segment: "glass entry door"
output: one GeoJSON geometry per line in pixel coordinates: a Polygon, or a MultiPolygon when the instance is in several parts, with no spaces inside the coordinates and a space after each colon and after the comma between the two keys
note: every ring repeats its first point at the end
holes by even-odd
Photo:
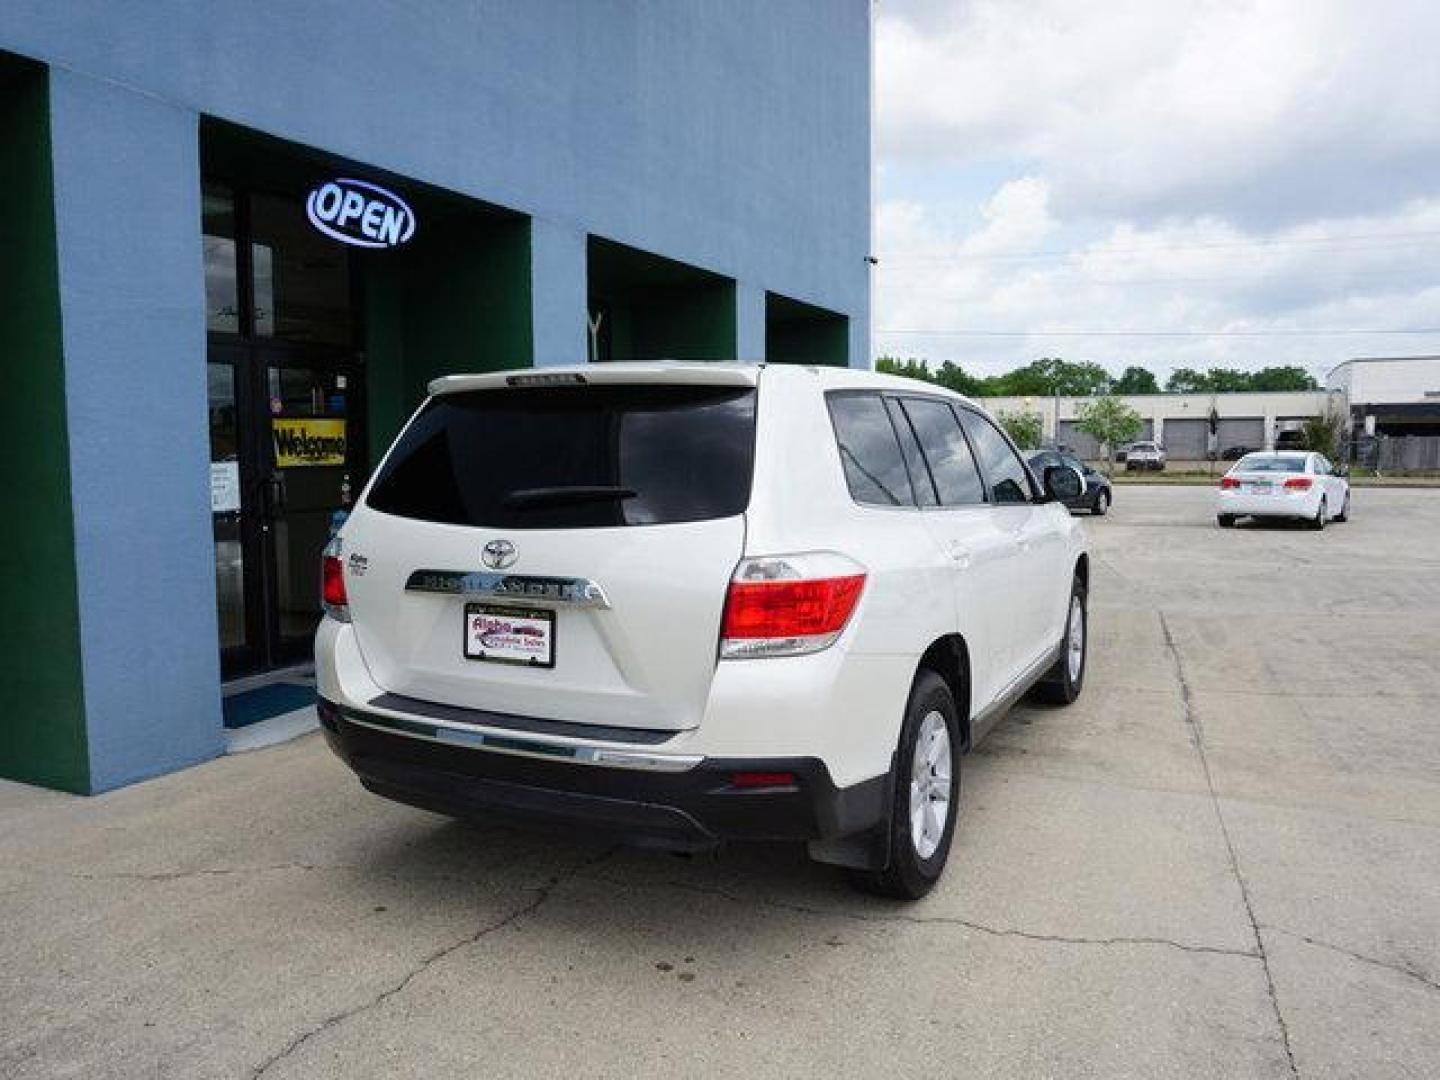
{"type": "Polygon", "coordinates": [[[363,465],[359,366],[353,360],[272,346],[211,344],[209,363],[212,497],[222,661],[225,677],[307,660],[320,614],[319,558],[339,515],[347,511],[361,481],[363,465]]]}

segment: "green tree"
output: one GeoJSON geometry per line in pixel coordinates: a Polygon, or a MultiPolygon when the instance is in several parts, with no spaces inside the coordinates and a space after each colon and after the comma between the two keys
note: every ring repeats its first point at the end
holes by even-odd
{"type": "Polygon", "coordinates": [[[1057,357],[1039,359],[1005,374],[986,380],[985,393],[994,396],[1049,396],[1057,393],[1066,396],[1092,396],[1108,392],[1113,378],[1107,370],[1095,363],[1073,363],[1057,357]]]}
{"type": "Polygon", "coordinates": [[[1311,417],[1305,420],[1302,428],[1307,449],[1324,455],[1333,461],[1339,456],[1342,422],[1340,417],[1329,411],[1319,416],[1311,417]]]}
{"type": "Polygon", "coordinates": [[[1250,375],[1250,389],[1258,391],[1312,391],[1318,389],[1318,384],[1315,378],[1303,368],[1293,365],[1264,367],[1250,375]]]}
{"type": "Polygon", "coordinates": [[[1177,368],[1168,377],[1165,387],[1166,393],[1197,393],[1204,392],[1206,388],[1205,382],[1206,376],[1198,370],[1190,368],[1177,368]]]}
{"type": "Polygon", "coordinates": [[[1112,385],[1111,392],[1115,394],[1156,394],[1161,391],[1154,374],[1147,369],[1129,365],[1112,385]]]}
{"type": "Polygon", "coordinates": [[[958,393],[973,397],[985,395],[985,379],[969,375],[959,366],[947,360],[940,367],[935,376],[935,380],[938,384],[958,393]]]}
{"type": "Polygon", "coordinates": [[[1077,425],[1078,430],[1089,434],[1105,447],[1109,471],[1113,473],[1115,456],[1121,445],[1134,439],[1142,429],[1143,423],[1139,413],[1116,397],[1104,396],[1081,405],[1077,425]]]}
{"type": "Polygon", "coordinates": [[[927,361],[910,358],[903,360],[888,356],[882,356],[876,359],[874,371],[896,375],[933,383],[936,379],[930,374],[927,361]]]}
{"type": "Polygon", "coordinates": [[[1039,449],[1043,436],[1043,421],[1039,414],[1031,411],[1009,412],[1002,411],[997,418],[1000,425],[1004,428],[1020,449],[1028,452],[1039,449]]]}

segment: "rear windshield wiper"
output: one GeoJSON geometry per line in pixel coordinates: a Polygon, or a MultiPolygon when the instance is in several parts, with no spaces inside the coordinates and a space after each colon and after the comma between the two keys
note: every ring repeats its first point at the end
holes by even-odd
{"type": "Polygon", "coordinates": [[[535,507],[610,500],[622,500],[637,497],[638,492],[628,487],[596,485],[575,485],[520,489],[510,492],[501,499],[501,506],[511,509],[525,509],[535,507]]]}

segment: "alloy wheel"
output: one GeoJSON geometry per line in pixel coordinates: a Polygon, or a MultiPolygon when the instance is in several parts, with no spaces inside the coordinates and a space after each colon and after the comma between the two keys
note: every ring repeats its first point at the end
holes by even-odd
{"type": "Polygon", "coordinates": [[[922,859],[930,859],[943,840],[953,792],[950,736],[945,718],[938,710],[932,710],[923,718],[915,741],[910,782],[910,804],[911,838],[916,853],[922,859]]]}

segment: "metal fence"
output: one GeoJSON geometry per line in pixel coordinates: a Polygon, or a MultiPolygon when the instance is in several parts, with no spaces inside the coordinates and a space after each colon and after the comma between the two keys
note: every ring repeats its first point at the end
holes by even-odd
{"type": "Polygon", "coordinates": [[[1440,471],[1440,436],[1380,436],[1359,437],[1349,448],[1348,459],[1357,467],[1378,472],[1409,472],[1440,471]]]}

